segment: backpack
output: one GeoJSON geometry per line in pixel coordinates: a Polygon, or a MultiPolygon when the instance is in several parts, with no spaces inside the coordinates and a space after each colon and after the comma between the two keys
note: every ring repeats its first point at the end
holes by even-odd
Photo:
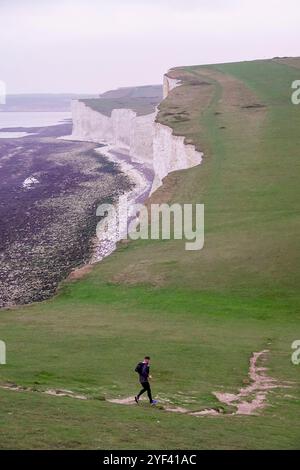
{"type": "Polygon", "coordinates": [[[141,363],[138,363],[135,369],[135,373],[136,372],[141,375],[143,368],[143,363],[139,362],[141,363]]]}

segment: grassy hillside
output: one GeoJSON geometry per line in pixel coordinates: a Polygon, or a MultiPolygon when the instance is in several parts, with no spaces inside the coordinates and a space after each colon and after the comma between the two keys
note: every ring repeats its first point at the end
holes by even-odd
{"type": "Polygon", "coordinates": [[[186,252],[182,241],[142,241],[123,245],[82,279],[64,285],[59,295],[51,301],[1,313],[0,339],[7,341],[8,364],[0,367],[1,383],[10,382],[40,390],[62,388],[84,393],[91,399],[84,401],[48,396],[33,392],[16,392],[0,389],[0,448],[172,448],[225,449],[300,448],[300,434],[298,423],[300,416],[299,367],[291,364],[291,342],[300,338],[299,251],[299,147],[300,108],[291,104],[291,83],[300,77],[294,59],[293,65],[275,60],[173,69],[171,75],[184,81],[160,106],[159,121],[170,126],[205,153],[202,166],[170,175],[153,197],[153,201],[205,203],[205,248],[199,252],[186,252]],[[156,396],[192,410],[221,406],[212,392],[221,391],[235,393],[246,382],[251,353],[268,349],[266,366],[270,375],[280,383],[289,382],[289,388],[276,388],[267,395],[267,406],[256,416],[233,416],[225,405],[223,415],[199,418],[153,409],[146,404],[140,407],[112,404],[106,399],[133,395],[138,388],[133,370],[138,359],[147,353],[153,357],[153,389],[156,396]]]}
{"type": "Polygon", "coordinates": [[[148,85],[150,86],[130,87],[120,88],[116,90],[111,90],[102,94],[99,98],[87,99],[82,100],[86,105],[99,112],[107,116],[110,116],[113,109],[132,109],[139,115],[146,115],[154,112],[157,106],[161,102],[163,95],[163,87],[160,85],[148,85]]]}

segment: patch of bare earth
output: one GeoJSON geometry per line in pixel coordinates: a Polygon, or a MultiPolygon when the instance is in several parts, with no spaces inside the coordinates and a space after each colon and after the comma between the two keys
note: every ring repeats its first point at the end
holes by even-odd
{"type": "Polygon", "coordinates": [[[119,284],[133,285],[146,283],[154,287],[158,287],[162,285],[165,280],[163,274],[159,273],[154,274],[151,270],[152,266],[150,261],[143,260],[138,263],[133,263],[128,265],[118,273],[114,275],[110,278],[111,282],[119,284]]]}
{"type": "Polygon", "coordinates": [[[72,271],[69,275],[67,279],[67,281],[73,281],[78,280],[82,278],[92,271],[92,265],[85,265],[72,271]]]}
{"type": "Polygon", "coordinates": [[[106,401],[109,401],[111,403],[125,405],[134,405],[136,404],[135,399],[134,397],[124,397],[126,398],[113,399],[109,399],[106,401]]]}
{"type": "Polygon", "coordinates": [[[300,69],[300,57],[290,57],[288,58],[280,58],[272,59],[277,63],[289,66],[300,69]]]}
{"type": "Polygon", "coordinates": [[[13,391],[18,392],[31,392],[40,393],[53,396],[60,397],[68,397],[76,399],[85,400],[89,399],[84,395],[82,395],[72,391],[63,389],[53,389],[39,390],[32,387],[27,387],[21,386],[11,383],[5,383],[7,384],[2,384],[0,385],[0,389],[13,391]]]}

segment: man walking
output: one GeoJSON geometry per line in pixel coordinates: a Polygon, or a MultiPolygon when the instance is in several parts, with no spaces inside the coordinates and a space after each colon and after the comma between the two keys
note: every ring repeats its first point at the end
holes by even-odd
{"type": "Polygon", "coordinates": [[[139,375],[139,380],[143,388],[142,389],[136,397],[135,395],[135,401],[138,405],[140,396],[144,393],[147,392],[148,397],[151,405],[153,405],[157,404],[157,401],[152,399],[151,387],[150,386],[149,379],[151,379],[150,370],[150,357],[146,356],[143,361],[143,362],[138,363],[138,364],[135,369],[135,370],[139,375]]]}

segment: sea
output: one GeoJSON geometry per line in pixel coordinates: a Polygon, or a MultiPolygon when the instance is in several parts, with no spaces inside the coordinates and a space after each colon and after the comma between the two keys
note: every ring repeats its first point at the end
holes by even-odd
{"type": "Polygon", "coordinates": [[[68,122],[71,120],[71,112],[45,111],[41,112],[35,111],[25,112],[14,111],[6,112],[2,111],[0,114],[0,138],[20,138],[25,136],[34,134],[34,132],[27,132],[26,129],[37,128],[51,126],[68,122]]]}

